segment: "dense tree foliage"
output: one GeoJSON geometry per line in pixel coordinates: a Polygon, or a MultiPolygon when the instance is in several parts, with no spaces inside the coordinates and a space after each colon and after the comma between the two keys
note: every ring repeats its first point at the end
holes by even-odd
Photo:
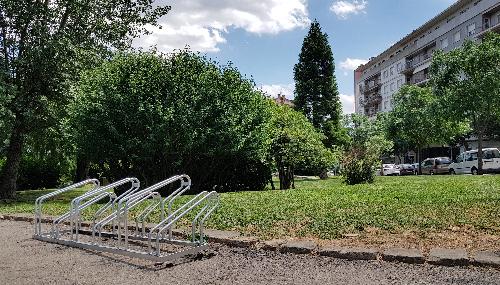
{"type": "Polygon", "coordinates": [[[492,135],[490,125],[500,120],[500,35],[493,33],[488,33],[481,42],[477,43],[470,41],[466,41],[463,46],[448,53],[438,52],[433,58],[431,69],[431,79],[433,90],[437,96],[443,110],[443,114],[451,120],[458,122],[465,120],[469,123],[473,134],[478,138],[478,171],[481,175],[483,166],[482,155],[483,138],[488,135],[492,135]]]}
{"type": "Polygon", "coordinates": [[[68,99],[66,92],[70,83],[83,68],[94,62],[97,54],[107,53],[111,47],[118,48],[127,47],[133,37],[143,32],[145,24],[155,24],[157,19],[168,12],[170,7],[155,4],[153,0],[124,1],[118,0],[90,0],[86,1],[72,0],[65,1],[45,0],[24,1],[14,0],[0,0],[0,92],[1,116],[7,119],[2,123],[7,124],[9,145],[6,151],[6,161],[0,176],[0,198],[10,198],[15,196],[16,182],[25,138],[36,129],[42,129],[52,126],[57,119],[53,115],[59,109],[63,109],[68,99]]]}
{"type": "Polygon", "coordinates": [[[269,102],[261,93],[232,66],[220,66],[195,54],[183,51],[166,58],[150,53],[120,54],[97,69],[85,73],[75,93],[76,100],[72,107],[72,123],[80,155],[85,156],[87,161],[99,165],[105,176],[113,180],[129,175],[135,176],[147,185],[157,182],[173,174],[186,173],[193,179],[193,191],[215,188],[219,191],[260,190],[270,181],[271,167],[266,163],[269,140],[266,131],[270,117],[269,102]]]}
{"type": "Polygon", "coordinates": [[[294,66],[295,96],[294,102],[296,110],[301,111],[312,123],[317,129],[321,130],[326,137],[325,142],[327,146],[339,145],[344,142],[342,132],[339,132],[340,126],[340,119],[342,112],[341,107],[335,74],[335,65],[333,56],[327,34],[322,32],[318,22],[314,21],[311,25],[307,36],[305,37],[299,57],[299,62],[294,66]]]}
{"type": "Polygon", "coordinates": [[[434,108],[435,97],[429,88],[423,88],[413,85],[405,85],[393,96],[394,104],[394,108],[391,114],[390,126],[391,136],[394,140],[404,141],[417,149],[417,160],[419,164],[419,173],[421,173],[421,157],[420,153],[422,148],[433,142],[437,142],[442,130],[435,128],[436,122],[439,118],[438,114],[434,108]]]}
{"type": "Polygon", "coordinates": [[[333,166],[336,158],[332,152],[324,146],[322,142],[324,135],[318,133],[312,124],[300,113],[286,106],[271,106],[273,110],[269,133],[271,134],[270,154],[275,163],[278,170],[280,185],[280,189],[287,189],[294,188],[294,173],[297,168],[319,176],[324,173],[333,166]]]}
{"type": "Polygon", "coordinates": [[[451,120],[443,109],[439,104],[438,98],[432,92],[431,88],[412,85],[404,85],[394,96],[394,109],[391,111],[388,123],[389,136],[393,141],[413,147],[417,148],[417,158],[419,165],[419,173],[421,173],[421,149],[433,143],[438,144],[452,142],[454,138],[468,132],[468,127],[463,122],[451,120]]]}

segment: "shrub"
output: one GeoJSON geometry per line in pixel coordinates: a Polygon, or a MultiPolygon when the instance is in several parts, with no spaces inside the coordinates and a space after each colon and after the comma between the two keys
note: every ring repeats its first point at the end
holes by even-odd
{"type": "Polygon", "coordinates": [[[385,153],[390,152],[393,146],[392,141],[388,140],[386,136],[386,116],[377,116],[377,120],[371,121],[365,116],[355,114],[351,114],[345,121],[349,134],[351,138],[350,147],[346,153],[342,163],[342,174],[345,183],[351,185],[363,183],[372,183],[374,180],[374,170],[380,162],[380,157],[385,153]]]}
{"type": "Polygon", "coordinates": [[[59,180],[61,176],[61,167],[57,163],[40,159],[35,158],[28,156],[24,156],[20,164],[19,176],[18,181],[18,190],[38,189],[49,188],[54,188],[59,186],[59,180]]]}
{"type": "Polygon", "coordinates": [[[99,168],[93,172],[99,172],[111,181],[128,176],[136,176],[143,184],[150,185],[175,174],[185,173],[192,177],[194,191],[217,189],[221,191],[262,190],[270,179],[271,167],[266,163],[267,137],[265,130],[269,115],[267,99],[260,92],[255,90],[253,82],[246,79],[232,66],[222,66],[190,52],[183,51],[166,58],[150,53],[135,53],[119,54],[101,66],[84,74],[79,84],[74,90],[76,99],[71,108],[71,121],[79,151],[99,168]]]}
{"type": "Polygon", "coordinates": [[[335,158],[333,153],[323,145],[324,135],[318,132],[302,113],[296,111],[286,106],[272,106],[272,117],[270,121],[270,127],[268,132],[271,134],[270,155],[274,161],[278,170],[280,181],[280,189],[288,189],[294,185],[293,177],[297,170],[302,174],[321,175],[334,164],[335,158]]]}
{"type": "Polygon", "coordinates": [[[351,185],[359,184],[364,183],[373,183],[375,174],[374,169],[378,165],[378,160],[372,155],[371,155],[365,150],[357,148],[353,148],[347,152],[343,158],[342,163],[342,176],[346,184],[351,185]]]}

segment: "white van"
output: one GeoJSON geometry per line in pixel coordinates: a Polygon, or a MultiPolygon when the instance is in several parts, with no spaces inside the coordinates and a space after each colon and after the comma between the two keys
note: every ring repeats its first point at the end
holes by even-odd
{"type": "MultiPolygon", "coordinates": [[[[478,171],[478,160],[477,156],[478,152],[477,150],[471,150],[462,153],[456,157],[456,161],[449,165],[449,170],[450,174],[471,174],[476,175],[478,171]]],[[[483,148],[483,173],[500,173],[500,151],[496,148],[483,148]]]]}

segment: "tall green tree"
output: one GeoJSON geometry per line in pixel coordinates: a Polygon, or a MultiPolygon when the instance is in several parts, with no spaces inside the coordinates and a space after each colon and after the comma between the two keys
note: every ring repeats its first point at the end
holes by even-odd
{"type": "Polygon", "coordinates": [[[299,57],[299,62],[294,66],[295,96],[294,102],[296,110],[302,112],[317,129],[321,130],[326,137],[325,144],[329,146],[340,144],[338,137],[343,135],[340,129],[340,122],[342,112],[338,89],[335,74],[335,66],[332,51],[328,39],[328,35],[322,32],[320,25],[316,20],[311,25],[307,36],[305,37],[299,57]]]}
{"type": "Polygon", "coordinates": [[[423,88],[415,85],[405,85],[393,96],[394,104],[394,108],[390,115],[388,123],[389,137],[395,141],[401,141],[417,149],[417,158],[419,165],[419,173],[421,173],[421,149],[432,143],[447,143],[454,137],[466,131],[466,127],[460,122],[450,121],[444,114],[437,103],[437,98],[432,92],[431,88],[427,87],[423,88]]]}
{"type": "Polygon", "coordinates": [[[25,137],[35,129],[44,129],[58,119],[53,116],[55,110],[64,108],[68,100],[68,87],[70,83],[87,64],[92,63],[96,54],[105,54],[112,48],[123,48],[129,46],[133,38],[143,32],[146,24],[156,24],[157,19],[168,12],[170,7],[156,4],[154,0],[137,0],[133,1],[113,0],[64,0],[34,0],[30,1],[8,0],[0,0],[0,98],[1,108],[8,111],[10,134],[6,156],[7,160],[0,176],[0,198],[11,198],[15,196],[16,182],[25,137]]]}
{"type": "Polygon", "coordinates": [[[485,136],[492,135],[488,126],[493,122],[500,120],[500,35],[495,33],[488,33],[480,43],[466,41],[463,46],[448,53],[438,52],[433,58],[431,69],[431,80],[433,88],[445,113],[451,119],[457,121],[467,121],[478,141],[478,173],[483,174],[483,140],[485,136]]]}
{"type": "Polygon", "coordinates": [[[421,173],[421,149],[436,140],[436,130],[434,126],[435,115],[431,111],[431,104],[435,103],[435,98],[429,88],[422,88],[415,85],[405,85],[393,96],[394,104],[394,109],[390,114],[391,118],[390,123],[391,136],[393,140],[399,140],[407,142],[410,145],[416,147],[417,153],[417,160],[419,164],[418,172],[421,173]]]}

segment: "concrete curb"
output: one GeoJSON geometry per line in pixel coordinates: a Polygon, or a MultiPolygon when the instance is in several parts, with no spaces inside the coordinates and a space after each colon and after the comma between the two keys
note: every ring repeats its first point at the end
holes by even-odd
{"type": "Polygon", "coordinates": [[[387,261],[397,261],[406,263],[417,264],[421,264],[425,263],[425,259],[423,255],[420,250],[416,249],[392,248],[394,249],[388,249],[384,251],[381,255],[382,260],[387,261]]]}
{"type": "Polygon", "coordinates": [[[465,249],[452,249],[436,248],[432,248],[429,253],[428,262],[431,264],[449,266],[464,266],[469,264],[469,260],[467,252],[465,249]]]}
{"type": "MultiPolygon", "coordinates": [[[[269,251],[275,251],[283,253],[302,254],[317,254],[322,256],[352,260],[381,260],[389,262],[401,262],[413,264],[420,264],[427,263],[435,265],[454,266],[464,266],[469,265],[498,268],[500,269],[500,251],[480,251],[476,252],[469,257],[466,249],[454,249],[432,248],[427,259],[424,256],[419,250],[415,249],[391,248],[381,252],[377,249],[369,248],[353,248],[329,246],[320,247],[314,241],[302,240],[280,240],[260,241],[255,237],[242,236],[237,232],[206,229],[204,232],[210,242],[218,243],[233,247],[251,248],[269,251]]],[[[0,220],[5,220],[20,221],[34,223],[34,219],[33,215],[11,214],[1,214],[0,220]]],[[[182,236],[186,236],[185,232],[181,230],[174,230],[174,235],[182,236]]],[[[44,217],[41,222],[50,223],[53,221],[53,217],[44,217]]],[[[89,227],[90,223],[86,222],[82,222],[83,227],[89,227]]],[[[91,233],[87,230],[82,230],[82,233],[91,233]]],[[[131,225],[130,229],[135,229],[131,225]]],[[[150,228],[149,225],[145,228],[150,228]]]]}
{"type": "Polygon", "coordinates": [[[377,249],[365,248],[355,248],[333,247],[323,247],[317,252],[323,256],[327,256],[337,258],[352,260],[378,260],[378,253],[379,253],[377,249]]]}
{"type": "Polygon", "coordinates": [[[489,266],[493,267],[498,268],[500,269],[500,250],[495,252],[493,251],[479,251],[473,254],[472,259],[471,261],[473,265],[480,266],[489,266]]]}
{"type": "Polygon", "coordinates": [[[285,253],[305,254],[309,254],[313,252],[317,248],[317,244],[315,242],[311,241],[291,240],[292,241],[288,241],[280,247],[280,252],[285,253]]]}

